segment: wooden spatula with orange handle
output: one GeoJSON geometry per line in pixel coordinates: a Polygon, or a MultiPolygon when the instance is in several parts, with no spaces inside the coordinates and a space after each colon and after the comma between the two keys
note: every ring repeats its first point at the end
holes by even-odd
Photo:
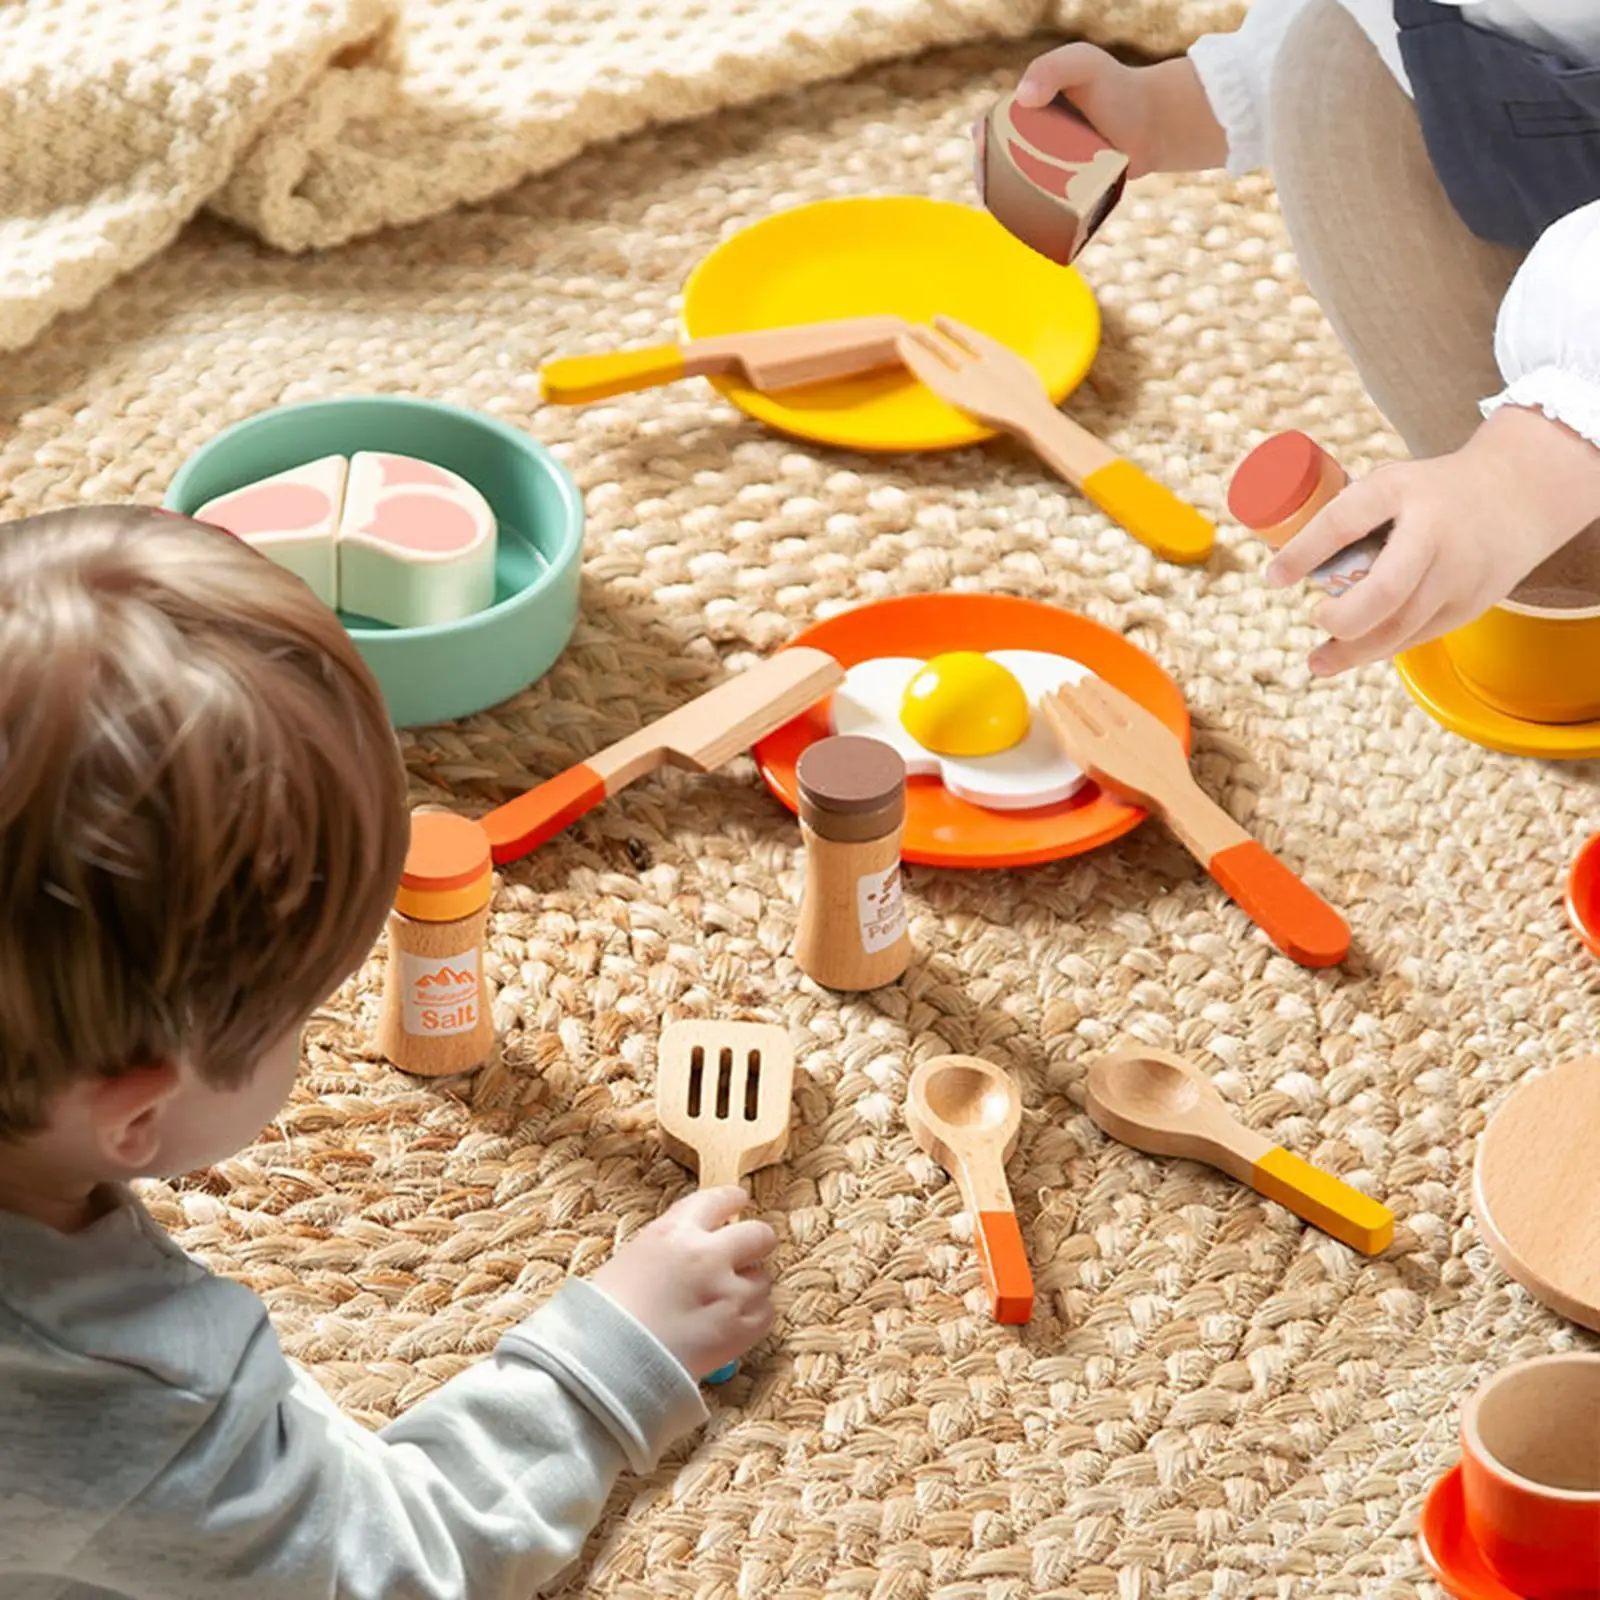
{"type": "Polygon", "coordinates": [[[786,648],[606,749],[488,813],[481,821],[490,838],[494,862],[504,864],[528,854],[594,807],[645,774],[667,765],[703,772],[712,771],[824,698],[844,679],[844,668],[827,652],[807,647],[786,648]]]}
{"type": "Polygon", "coordinates": [[[1198,787],[1180,741],[1154,715],[1116,687],[1092,675],[1043,698],[1044,711],[1067,753],[1107,791],[1158,814],[1195,858],[1287,956],[1306,967],[1336,966],[1348,953],[1351,933],[1340,915],[1271,854],[1198,787]]]}

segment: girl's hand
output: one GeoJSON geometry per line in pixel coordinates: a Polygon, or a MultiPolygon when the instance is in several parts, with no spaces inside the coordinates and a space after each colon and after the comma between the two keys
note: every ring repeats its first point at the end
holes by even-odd
{"type": "Polygon", "coordinates": [[[772,1228],[759,1220],[731,1221],[750,1202],[743,1188],[733,1187],[699,1191],[681,1200],[630,1240],[594,1275],[591,1283],[651,1331],[697,1381],[744,1354],[769,1331],[773,1318],[770,1280],[764,1264],[778,1242],[772,1228]]]}
{"type": "Polygon", "coordinates": [[[1460,451],[1435,459],[1385,466],[1345,490],[1276,556],[1266,576],[1275,588],[1300,582],[1316,567],[1390,518],[1395,528],[1369,575],[1340,597],[1319,606],[1312,620],[1332,636],[1309,657],[1312,672],[1327,677],[1416,647],[1473,620],[1512,592],[1526,576],[1600,515],[1600,449],[1536,411],[1507,407],[1495,413],[1460,451]]]}
{"type": "MultiPolygon", "coordinates": [[[[1197,74],[1185,58],[1140,68],[1128,67],[1097,46],[1076,42],[1046,53],[1030,63],[1015,92],[1021,105],[1039,107],[1062,94],[1113,147],[1128,157],[1130,178],[1160,171],[1197,170],[1222,165],[1226,159],[1226,137],[1211,111],[1197,74]]],[[[975,129],[980,174],[986,135],[982,119],[975,129]]]]}

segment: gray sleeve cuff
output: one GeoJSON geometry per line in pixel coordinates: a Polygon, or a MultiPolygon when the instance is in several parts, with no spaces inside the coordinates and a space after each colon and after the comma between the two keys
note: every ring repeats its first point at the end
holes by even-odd
{"type": "Polygon", "coordinates": [[[615,1438],[635,1472],[649,1472],[674,1442],[705,1422],[708,1414],[697,1384],[679,1362],[642,1324],[587,1282],[572,1279],[543,1308],[501,1337],[499,1351],[534,1363],[582,1397],[615,1438]]]}

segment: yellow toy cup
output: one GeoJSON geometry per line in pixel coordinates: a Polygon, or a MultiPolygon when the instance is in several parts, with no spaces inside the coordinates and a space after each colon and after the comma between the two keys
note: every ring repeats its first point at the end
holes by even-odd
{"type": "Polygon", "coordinates": [[[1444,637],[1443,645],[1462,683],[1490,707],[1523,721],[1546,724],[1571,724],[1600,720],[1600,536],[1591,528],[1537,568],[1511,596],[1472,623],[1444,637]]]}
{"type": "Polygon", "coordinates": [[[1502,602],[1473,622],[1444,637],[1444,646],[1459,677],[1483,702],[1511,716],[1538,723],[1565,724],[1600,720],[1600,595],[1590,595],[1588,605],[1555,606],[1531,603],[1520,597],[1502,602]]]}

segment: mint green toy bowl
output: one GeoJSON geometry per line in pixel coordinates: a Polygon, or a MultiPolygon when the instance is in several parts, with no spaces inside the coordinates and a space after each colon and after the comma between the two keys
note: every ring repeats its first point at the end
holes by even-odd
{"type": "Polygon", "coordinates": [[[164,498],[165,508],[189,515],[223,493],[330,454],[383,451],[413,456],[455,471],[483,492],[499,522],[495,602],[489,609],[457,622],[416,628],[390,628],[364,618],[341,616],[359,652],[378,682],[396,727],[414,727],[464,718],[510,699],[544,675],[563,650],[576,624],[584,524],[583,500],[570,474],[546,449],[527,435],[491,417],[442,403],[403,397],[374,396],[326,399],[277,408],[242,421],[211,439],[182,466],[164,498]]]}

